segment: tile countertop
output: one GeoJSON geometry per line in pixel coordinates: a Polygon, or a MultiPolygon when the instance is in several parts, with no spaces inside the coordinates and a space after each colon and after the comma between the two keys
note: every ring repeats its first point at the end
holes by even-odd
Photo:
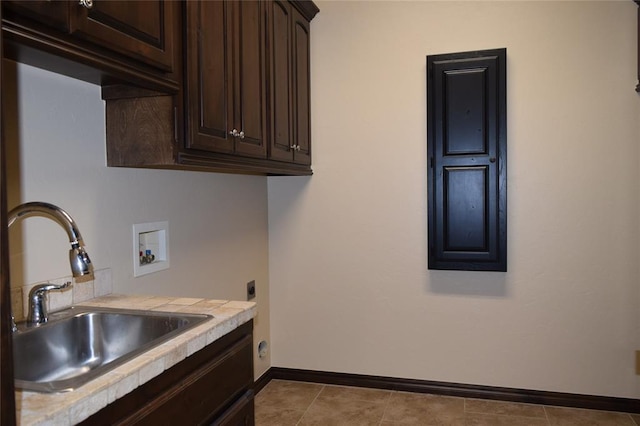
{"type": "Polygon", "coordinates": [[[71,392],[55,393],[41,393],[16,390],[17,421],[19,425],[64,425],[75,424],[85,419],[110,403],[150,380],[172,366],[255,317],[257,309],[255,303],[206,299],[123,295],[112,294],[80,303],[77,306],[89,306],[209,314],[215,317],[148,351],[71,392]]]}

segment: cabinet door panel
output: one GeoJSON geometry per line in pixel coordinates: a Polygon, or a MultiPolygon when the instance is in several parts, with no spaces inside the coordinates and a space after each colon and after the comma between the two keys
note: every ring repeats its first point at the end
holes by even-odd
{"type": "Polygon", "coordinates": [[[251,426],[255,424],[254,405],[254,399],[253,390],[249,390],[240,398],[224,413],[215,421],[210,426],[251,426]]]}
{"type": "Polygon", "coordinates": [[[166,2],[159,0],[131,1],[115,1],[93,1],[93,7],[89,9],[75,3],[71,3],[70,20],[70,31],[74,36],[86,39],[170,73],[173,69],[173,48],[171,35],[173,31],[173,16],[178,5],[173,2],[166,2]]]}
{"type": "Polygon", "coordinates": [[[33,20],[65,32],[69,32],[69,10],[70,4],[65,0],[34,0],[30,1],[16,0],[3,0],[2,7],[6,10],[5,17],[16,14],[26,16],[31,20],[33,20]]]}
{"type": "Polygon", "coordinates": [[[242,1],[237,3],[237,14],[239,33],[237,40],[237,57],[239,73],[235,90],[236,107],[235,112],[236,121],[235,128],[244,132],[244,138],[236,138],[236,153],[262,157],[266,156],[265,136],[266,132],[266,100],[265,27],[264,3],[257,1],[242,1]]]}
{"type": "Polygon", "coordinates": [[[444,269],[506,271],[506,49],[455,54],[427,56],[428,80],[428,126],[429,184],[428,189],[429,241],[429,269],[444,269]]]}
{"type": "Polygon", "coordinates": [[[484,105],[488,101],[484,81],[487,76],[486,69],[481,68],[476,69],[446,72],[444,76],[445,94],[447,102],[444,106],[444,121],[443,138],[445,155],[466,154],[487,154],[487,142],[485,109],[484,105]]]}
{"type": "Polygon", "coordinates": [[[290,47],[292,43],[291,32],[293,19],[291,15],[291,6],[285,1],[274,0],[270,4],[269,17],[270,15],[269,36],[270,55],[271,65],[270,71],[271,97],[271,115],[272,125],[270,150],[270,158],[278,160],[292,162],[294,151],[290,148],[293,144],[292,117],[293,96],[292,91],[292,68],[290,47]]]}
{"type": "Polygon", "coordinates": [[[253,381],[252,362],[252,342],[249,336],[238,343],[219,359],[201,368],[188,377],[183,378],[178,385],[159,398],[148,411],[139,413],[131,417],[132,424],[139,421],[149,425],[190,423],[185,419],[212,419],[221,413],[211,412],[217,407],[222,407],[233,405],[233,401],[247,389],[253,381]]]}
{"type": "Polygon", "coordinates": [[[294,78],[294,89],[295,97],[294,104],[295,118],[294,127],[295,143],[299,147],[294,154],[294,162],[301,164],[311,164],[311,152],[310,142],[311,138],[310,121],[310,44],[309,22],[296,10],[292,9],[294,20],[293,34],[294,78]]]}
{"type": "Polygon", "coordinates": [[[234,148],[234,138],[227,133],[233,128],[233,92],[230,84],[232,69],[231,51],[232,47],[229,34],[231,19],[230,3],[219,1],[196,1],[187,3],[187,89],[189,114],[189,131],[188,148],[227,153],[232,153],[234,148]]]}
{"type": "Polygon", "coordinates": [[[489,219],[491,213],[487,211],[490,207],[486,202],[486,194],[490,185],[488,166],[478,166],[476,167],[445,167],[443,171],[443,184],[442,197],[444,201],[438,211],[447,227],[441,230],[444,248],[445,252],[457,252],[460,258],[464,252],[472,252],[475,258],[479,252],[486,256],[490,250],[489,241],[493,225],[489,219]]]}

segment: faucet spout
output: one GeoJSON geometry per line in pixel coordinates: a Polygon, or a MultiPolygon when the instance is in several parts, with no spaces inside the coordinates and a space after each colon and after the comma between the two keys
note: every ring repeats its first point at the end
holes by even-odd
{"type": "Polygon", "coordinates": [[[16,207],[9,212],[7,221],[9,227],[18,220],[33,216],[42,216],[53,220],[64,228],[69,238],[71,244],[70,257],[70,264],[73,276],[78,277],[92,274],[93,268],[90,259],[83,246],[84,244],[79,230],[73,218],[66,212],[62,209],[54,205],[43,202],[27,202],[16,207]]]}

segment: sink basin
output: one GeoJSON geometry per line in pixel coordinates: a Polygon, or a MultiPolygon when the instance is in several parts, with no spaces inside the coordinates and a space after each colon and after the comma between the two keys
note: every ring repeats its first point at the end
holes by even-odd
{"type": "Polygon", "coordinates": [[[211,318],[209,315],[156,312],[105,308],[84,307],[80,306],[49,314],[49,322],[37,327],[25,328],[19,323],[19,330],[13,334],[14,370],[15,384],[17,388],[43,392],[59,392],[72,390],[142,353],[211,318]]]}

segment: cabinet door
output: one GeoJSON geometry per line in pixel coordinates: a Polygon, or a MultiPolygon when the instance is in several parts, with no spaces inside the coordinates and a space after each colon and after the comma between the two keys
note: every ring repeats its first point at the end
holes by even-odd
{"type": "Polygon", "coordinates": [[[107,48],[152,66],[168,72],[173,71],[173,48],[171,35],[174,30],[172,17],[179,5],[175,2],[165,2],[161,0],[127,1],[109,1],[93,0],[91,7],[86,7],[76,2],[70,2],[70,32],[76,37],[83,38],[107,48]]]}
{"type": "Polygon", "coordinates": [[[187,148],[226,153],[232,153],[234,149],[234,137],[229,134],[233,127],[233,91],[231,83],[232,73],[231,3],[219,1],[191,1],[186,4],[187,10],[187,89],[188,127],[187,148]]]}
{"type": "Polygon", "coordinates": [[[254,396],[252,390],[249,390],[241,397],[226,411],[217,419],[211,423],[211,426],[251,426],[255,424],[254,405],[254,396]]]}
{"type": "Polygon", "coordinates": [[[293,67],[291,59],[292,33],[293,26],[292,7],[287,1],[275,0],[269,3],[269,25],[270,89],[271,132],[270,137],[270,159],[292,162],[295,149],[293,138],[293,79],[292,75],[293,67]]]}
{"type": "Polygon", "coordinates": [[[307,165],[311,164],[310,133],[310,110],[309,99],[310,87],[309,70],[310,52],[309,21],[286,1],[274,0],[269,7],[269,42],[271,99],[270,104],[271,110],[270,159],[291,162],[307,165]]]}
{"type": "Polygon", "coordinates": [[[233,2],[229,1],[187,2],[188,33],[187,38],[187,90],[189,114],[189,133],[187,147],[195,149],[223,153],[262,157],[266,156],[265,134],[266,130],[265,29],[263,3],[258,1],[233,2]]]}
{"type": "Polygon", "coordinates": [[[428,177],[429,269],[440,269],[506,271],[506,49],[427,56],[428,84],[428,154],[430,163],[428,177]]]}
{"type": "Polygon", "coordinates": [[[293,27],[292,31],[293,43],[292,47],[293,61],[293,87],[294,99],[293,110],[295,111],[293,131],[296,148],[294,155],[294,162],[307,165],[311,165],[311,141],[310,114],[310,27],[309,23],[296,9],[292,8],[293,20],[293,27]]]}
{"type": "Polygon", "coordinates": [[[238,72],[234,77],[235,106],[234,111],[234,128],[242,132],[242,137],[235,137],[235,152],[239,154],[260,157],[266,157],[266,57],[265,53],[266,37],[264,2],[260,1],[245,1],[234,2],[235,8],[234,20],[237,25],[237,34],[234,34],[234,59],[238,72]]]}

